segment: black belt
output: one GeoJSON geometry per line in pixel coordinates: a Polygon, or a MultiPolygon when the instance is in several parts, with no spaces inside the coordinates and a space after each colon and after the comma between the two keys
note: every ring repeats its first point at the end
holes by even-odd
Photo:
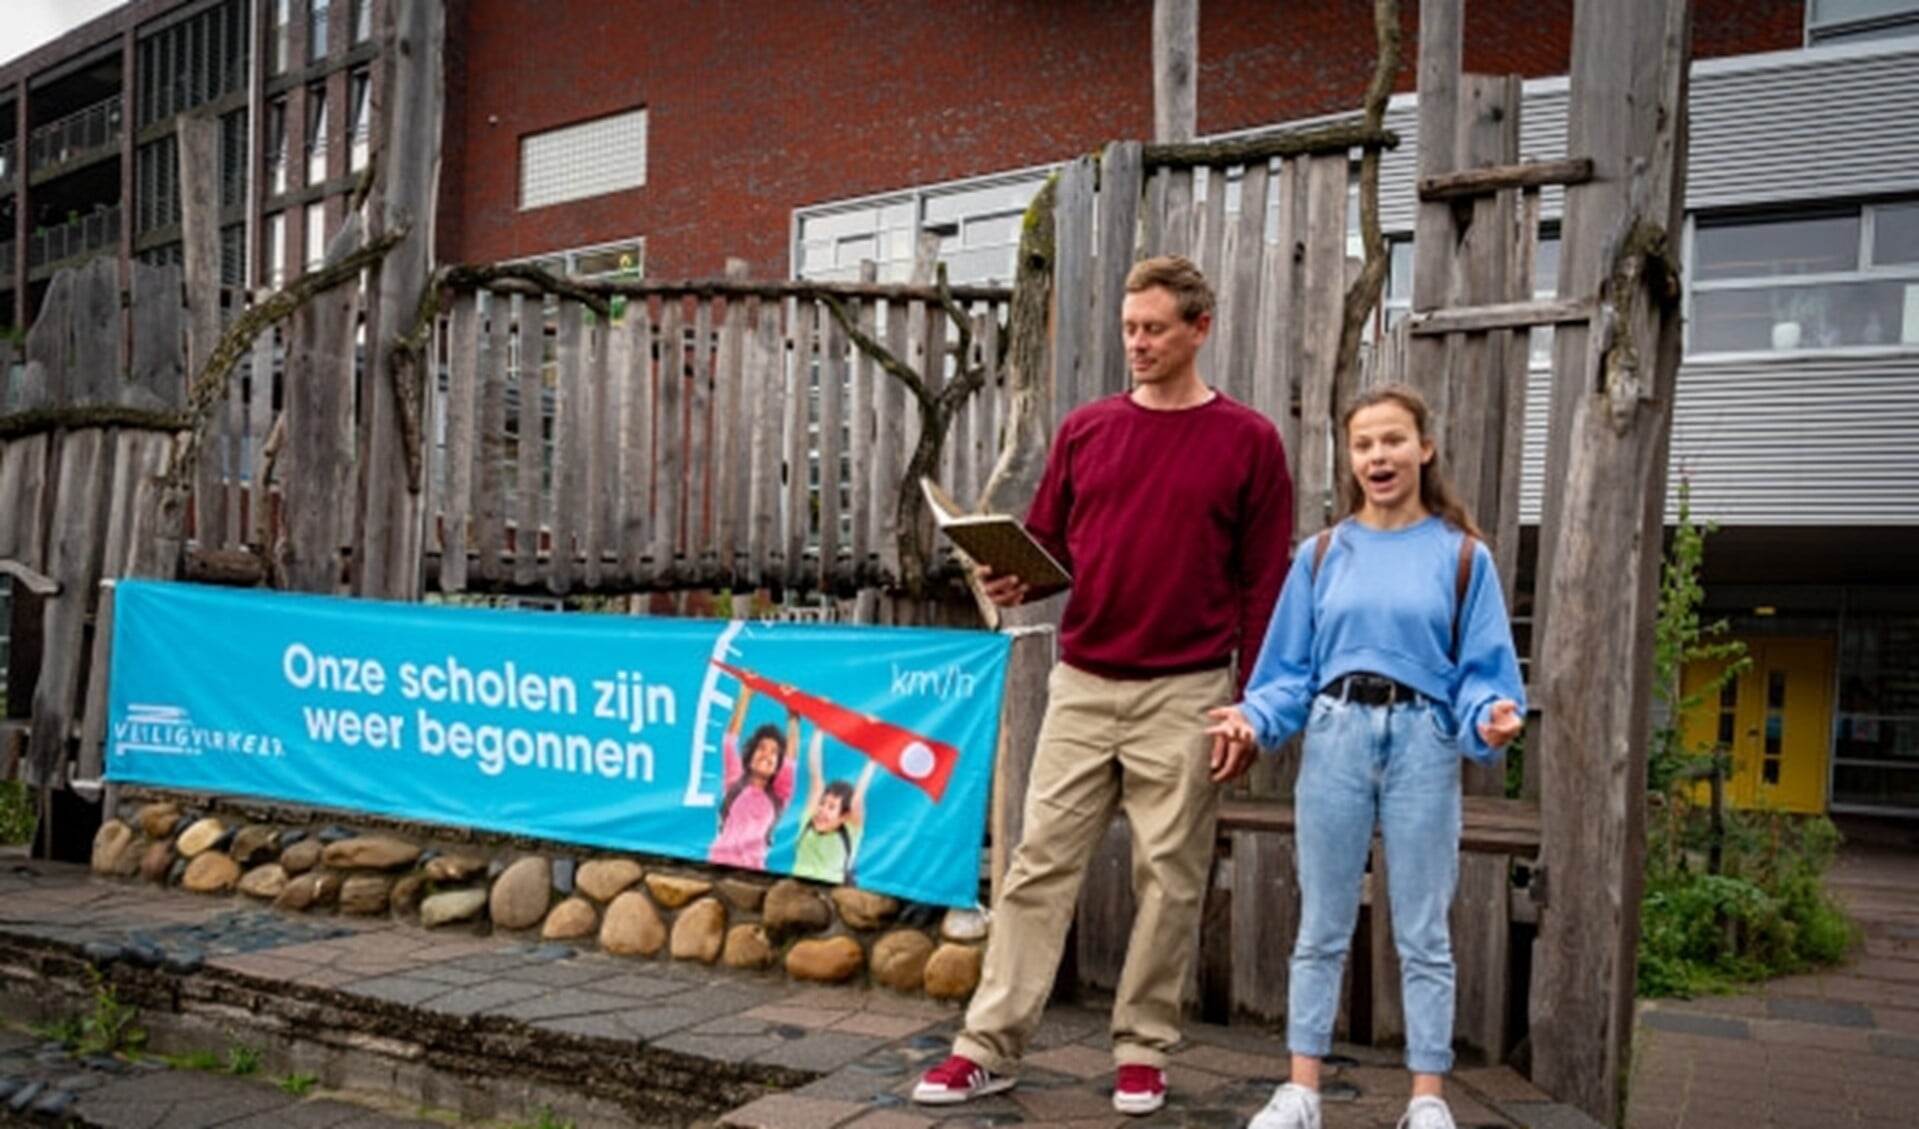
{"type": "Polygon", "coordinates": [[[1369,673],[1355,673],[1340,677],[1322,687],[1320,693],[1358,704],[1373,706],[1387,706],[1418,701],[1426,696],[1412,688],[1389,678],[1369,673]]]}

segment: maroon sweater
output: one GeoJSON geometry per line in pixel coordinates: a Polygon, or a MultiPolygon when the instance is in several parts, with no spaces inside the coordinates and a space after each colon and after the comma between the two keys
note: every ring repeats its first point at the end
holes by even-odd
{"type": "Polygon", "coordinates": [[[1061,627],[1062,660],[1078,669],[1112,679],[1143,679],[1225,666],[1241,651],[1240,679],[1250,671],[1288,567],[1293,517],[1293,486],[1280,436],[1267,418],[1221,394],[1194,408],[1170,411],[1146,409],[1121,393],[1083,406],[1066,416],[1025,521],[1028,527],[1075,575],[1061,627]]]}

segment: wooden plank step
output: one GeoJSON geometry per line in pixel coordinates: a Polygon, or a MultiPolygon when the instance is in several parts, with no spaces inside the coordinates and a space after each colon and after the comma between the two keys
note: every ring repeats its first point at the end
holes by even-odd
{"type": "Polygon", "coordinates": [[[1429,176],[1420,178],[1417,187],[1420,200],[1426,202],[1454,200],[1486,195],[1513,188],[1536,188],[1548,185],[1569,185],[1589,182],[1593,176],[1592,158],[1580,157],[1545,161],[1523,161],[1519,163],[1429,176]]]}
{"type": "MultiPolygon", "coordinates": [[[[1466,852],[1505,854],[1526,857],[1536,856],[1540,848],[1541,832],[1539,808],[1537,802],[1496,797],[1468,795],[1464,797],[1461,848],[1466,852]]],[[[1227,800],[1222,802],[1218,822],[1219,833],[1222,838],[1235,831],[1262,831],[1292,833],[1294,826],[1294,808],[1289,804],[1252,800],[1227,800]]]]}
{"type": "Polygon", "coordinates": [[[1408,316],[1409,332],[1415,336],[1428,336],[1569,323],[1583,323],[1591,319],[1596,304],[1590,299],[1555,299],[1499,303],[1416,312],[1408,316]]]}

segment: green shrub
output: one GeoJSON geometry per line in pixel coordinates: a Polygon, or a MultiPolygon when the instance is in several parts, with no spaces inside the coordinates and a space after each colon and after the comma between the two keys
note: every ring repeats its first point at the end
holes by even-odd
{"type": "Polygon", "coordinates": [[[34,796],[23,780],[0,780],[0,845],[17,845],[29,843],[32,839],[37,823],[34,807],[34,796]]]}

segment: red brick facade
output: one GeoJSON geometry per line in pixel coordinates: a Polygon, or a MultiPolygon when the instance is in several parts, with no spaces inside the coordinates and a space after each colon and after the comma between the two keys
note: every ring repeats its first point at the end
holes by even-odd
{"type": "MultiPolygon", "coordinates": [[[[449,4],[448,89],[441,255],[448,260],[497,261],[637,236],[647,240],[647,273],[656,279],[716,275],[729,255],[745,258],[757,277],[785,276],[793,208],[1058,161],[1119,137],[1146,137],[1152,127],[1150,0],[712,0],[631,0],[529,4],[519,0],[467,0],[449,4]],[[641,188],[525,212],[518,210],[518,153],[523,136],[644,106],[648,112],[648,182],[641,188]]],[[[1371,71],[1375,49],[1370,0],[1204,0],[1200,15],[1199,132],[1208,134],[1356,108],[1371,71]]],[[[1467,5],[1465,63],[1468,70],[1540,76],[1567,70],[1572,0],[1482,0],[1467,5]]],[[[1803,8],[1799,0],[1695,0],[1694,54],[1701,58],[1794,48],[1803,42],[1803,8]]],[[[1413,87],[1417,3],[1402,0],[1405,58],[1398,89],[1413,87]]]]}

